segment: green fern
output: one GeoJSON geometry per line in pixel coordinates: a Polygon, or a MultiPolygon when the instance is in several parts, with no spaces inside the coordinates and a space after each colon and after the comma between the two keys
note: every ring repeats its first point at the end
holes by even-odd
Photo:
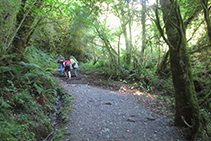
{"type": "Polygon", "coordinates": [[[54,56],[50,55],[38,50],[34,47],[26,47],[25,59],[27,60],[20,62],[12,62],[14,55],[3,55],[0,59],[0,81],[3,85],[0,88],[0,124],[2,125],[0,131],[0,138],[4,140],[39,140],[47,136],[49,132],[51,132],[52,128],[50,125],[50,119],[48,116],[54,108],[54,104],[56,100],[58,81],[53,77],[49,71],[54,69],[57,65],[52,58],[56,58],[54,56]],[[40,130],[44,134],[42,135],[40,134],[40,130]],[[39,104],[42,100],[43,104],[39,104]]]}

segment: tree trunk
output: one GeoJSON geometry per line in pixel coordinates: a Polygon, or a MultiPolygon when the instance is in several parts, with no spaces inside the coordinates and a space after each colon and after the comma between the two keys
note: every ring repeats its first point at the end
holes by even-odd
{"type": "Polygon", "coordinates": [[[126,51],[125,55],[124,60],[126,63],[126,64],[130,65],[131,61],[131,51],[132,53],[131,46],[131,42],[129,37],[130,35],[128,37],[127,26],[128,22],[129,24],[129,29],[131,25],[130,24],[131,22],[129,17],[132,15],[130,15],[129,0],[126,1],[127,10],[128,10],[127,12],[124,10],[124,6],[121,7],[120,11],[121,19],[120,17],[122,32],[123,33],[125,40],[126,51]],[[125,14],[127,13],[127,17],[125,14]]]}
{"type": "Polygon", "coordinates": [[[118,50],[118,66],[120,66],[120,59],[121,61],[120,52],[120,46],[121,34],[117,35],[119,36],[118,39],[118,46],[117,44],[118,50]]]}
{"type": "Polygon", "coordinates": [[[130,64],[131,55],[129,51],[130,51],[130,43],[128,37],[126,25],[124,23],[121,25],[123,33],[125,39],[126,49],[126,54],[124,59],[127,64],[130,64]]]}
{"type": "Polygon", "coordinates": [[[129,44],[128,51],[129,57],[128,55],[129,60],[128,64],[131,64],[132,52],[133,48],[132,37],[132,28],[131,30],[132,26],[132,19],[133,21],[131,11],[128,3],[128,15],[129,19],[128,23],[130,24],[128,24],[129,30],[129,44]]]}
{"type": "Polygon", "coordinates": [[[168,62],[169,58],[168,60],[169,56],[169,49],[163,56],[161,61],[158,65],[157,67],[157,71],[156,71],[159,76],[161,77],[165,77],[166,79],[168,72],[169,74],[169,70],[167,69],[169,64],[169,60],[168,62]]]}
{"type": "Polygon", "coordinates": [[[175,120],[175,125],[178,126],[185,127],[189,126],[191,130],[190,137],[193,141],[199,131],[200,125],[200,120],[199,107],[196,96],[195,88],[194,86],[192,74],[189,55],[187,55],[187,51],[186,47],[187,47],[186,35],[184,25],[180,14],[180,10],[177,1],[164,0],[160,0],[163,12],[163,17],[165,25],[167,36],[169,41],[170,59],[172,75],[174,88],[175,90],[176,109],[175,120]]]}
{"type": "Polygon", "coordinates": [[[146,11],[146,0],[142,0],[142,15],[141,19],[142,27],[142,48],[141,52],[144,53],[144,51],[146,48],[146,13],[145,15],[146,11]]]}
{"type": "Polygon", "coordinates": [[[208,4],[208,0],[202,0],[202,6],[204,10],[204,15],[207,26],[207,31],[209,39],[209,43],[211,44],[211,23],[209,9],[208,4]]]}
{"type": "Polygon", "coordinates": [[[26,0],[22,0],[21,8],[20,9],[16,17],[17,18],[17,22],[16,27],[18,28],[21,23],[23,23],[22,24],[19,29],[13,41],[13,46],[11,50],[10,49],[10,53],[14,53],[16,54],[15,61],[19,61],[23,60],[24,56],[24,52],[28,38],[30,31],[32,25],[35,19],[36,15],[35,11],[34,13],[35,8],[37,9],[41,6],[42,2],[42,0],[39,1],[39,0],[33,4],[34,6],[35,7],[27,8],[26,5],[28,5],[26,0]],[[23,22],[21,21],[24,20],[23,22]]]}

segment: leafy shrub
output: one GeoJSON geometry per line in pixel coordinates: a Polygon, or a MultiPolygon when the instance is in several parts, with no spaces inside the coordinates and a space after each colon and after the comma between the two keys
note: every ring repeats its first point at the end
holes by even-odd
{"type": "Polygon", "coordinates": [[[57,82],[55,78],[51,76],[49,71],[56,67],[56,63],[54,63],[53,56],[45,53],[33,47],[27,47],[25,57],[25,62],[13,62],[13,55],[3,55],[0,59],[0,83],[2,84],[0,87],[0,122],[1,120],[0,138],[3,140],[40,140],[48,135],[48,134],[52,129],[49,116],[52,112],[54,108],[54,104],[56,100],[55,96],[57,93],[57,82]]]}

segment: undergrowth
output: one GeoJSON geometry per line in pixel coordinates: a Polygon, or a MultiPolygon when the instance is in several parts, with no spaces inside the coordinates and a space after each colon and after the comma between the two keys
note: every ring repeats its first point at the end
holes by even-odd
{"type": "Polygon", "coordinates": [[[16,140],[41,140],[44,138],[53,130],[51,125],[49,116],[53,113],[54,107],[56,101],[55,96],[57,95],[58,83],[56,79],[51,75],[50,71],[58,66],[57,65],[54,59],[56,56],[45,53],[42,51],[38,50],[34,47],[27,47],[25,53],[25,61],[19,62],[12,62],[14,55],[1,55],[0,62],[0,84],[1,82],[0,91],[0,121],[1,125],[0,132],[0,136],[1,140],[15,141],[16,140]]]}

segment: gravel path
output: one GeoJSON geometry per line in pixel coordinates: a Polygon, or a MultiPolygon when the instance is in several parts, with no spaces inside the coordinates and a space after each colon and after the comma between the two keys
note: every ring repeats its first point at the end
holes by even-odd
{"type": "Polygon", "coordinates": [[[72,112],[69,117],[70,121],[67,126],[68,128],[67,134],[65,138],[66,141],[185,141],[184,137],[181,134],[177,128],[169,124],[170,120],[164,116],[161,116],[147,109],[145,105],[138,100],[137,96],[130,94],[126,94],[115,91],[113,91],[102,89],[85,84],[73,84],[75,80],[71,80],[71,84],[67,84],[67,83],[63,81],[63,85],[67,91],[74,95],[74,99],[72,112]]]}

